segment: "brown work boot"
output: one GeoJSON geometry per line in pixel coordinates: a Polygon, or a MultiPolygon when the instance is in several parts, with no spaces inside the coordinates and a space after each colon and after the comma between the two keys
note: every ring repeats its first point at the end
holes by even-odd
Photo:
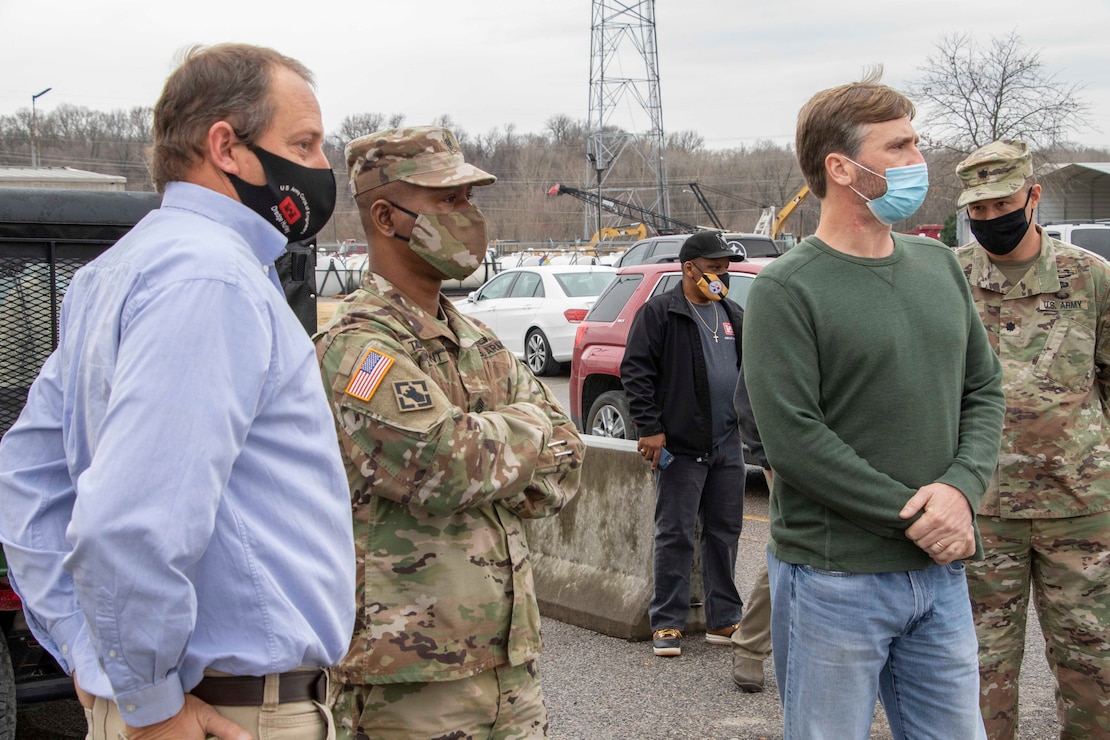
{"type": "Polygon", "coordinates": [[[763,661],[742,656],[738,651],[733,650],[733,680],[739,688],[748,693],[756,693],[763,691],[765,679],[763,669],[763,661]]]}
{"type": "Polygon", "coordinates": [[[706,630],[705,637],[705,641],[710,644],[727,645],[731,645],[731,638],[733,634],[739,627],[740,622],[715,630],[706,630]]]}

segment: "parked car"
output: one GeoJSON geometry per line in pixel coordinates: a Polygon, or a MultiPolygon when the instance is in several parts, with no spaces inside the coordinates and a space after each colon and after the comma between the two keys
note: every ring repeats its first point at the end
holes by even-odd
{"type": "MultiPolygon", "coordinates": [[[[632,321],[637,311],[652,297],[673,289],[681,280],[681,267],[675,258],[668,262],[636,265],[619,269],[612,282],[577,328],[574,341],[569,389],[570,416],[580,430],[587,434],[634,440],[638,436],[631,420],[628,403],[620,378],[620,367],[632,321]]],[[[733,300],[743,306],[754,277],[772,258],[758,258],[729,264],[730,282],[726,300],[733,300]]]]}
{"type": "Polygon", "coordinates": [[[485,323],[511,352],[525,361],[536,375],[550,375],[558,371],[561,363],[570,362],[576,325],[581,321],[615,274],[614,268],[600,265],[558,265],[514,268],[497,275],[456,305],[461,312],[485,323]]]}
{"type": "Polygon", "coordinates": [[[1106,259],[1110,260],[1110,223],[1051,223],[1043,225],[1043,229],[1053,238],[1081,247],[1106,259]]]}
{"type": "MultiPolygon", "coordinates": [[[[683,243],[691,234],[678,234],[652,237],[638,241],[631,246],[612,264],[618,268],[641,264],[646,264],[669,260],[677,256],[683,243]]],[[[725,232],[725,239],[731,245],[735,244],[738,252],[742,251],[748,259],[780,256],[784,250],[768,236],[750,233],[725,232]]]]}

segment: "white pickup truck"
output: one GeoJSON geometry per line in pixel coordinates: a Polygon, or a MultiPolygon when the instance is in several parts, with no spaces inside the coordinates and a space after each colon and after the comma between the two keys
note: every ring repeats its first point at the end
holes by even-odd
{"type": "Polygon", "coordinates": [[[1053,238],[1081,247],[1110,260],[1110,222],[1088,222],[1086,223],[1053,223],[1043,224],[1042,228],[1053,238]]]}

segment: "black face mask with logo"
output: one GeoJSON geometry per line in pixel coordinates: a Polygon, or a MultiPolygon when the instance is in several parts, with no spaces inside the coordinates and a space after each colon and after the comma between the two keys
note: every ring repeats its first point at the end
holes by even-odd
{"type": "Polygon", "coordinates": [[[291,242],[307,239],[318,233],[332,215],[336,202],[336,182],[331,168],[309,168],[255,146],[246,145],[260,160],[266,179],[266,185],[253,185],[232,174],[227,175],[242,203],[268,221],[291,242]]]}
{"type": "Polygon", "coordinates": [[[971,231],[980,245],[990,253],[1000,256],[1006,255],[1014,250],[1021,241],[1031,226],[1031,222],[1026,218],[1025,211],[1031,197],[1031,187],[1024,205],[1021,208],[993,219],[978,220],[969,218],[968,222],[971,231]]]}

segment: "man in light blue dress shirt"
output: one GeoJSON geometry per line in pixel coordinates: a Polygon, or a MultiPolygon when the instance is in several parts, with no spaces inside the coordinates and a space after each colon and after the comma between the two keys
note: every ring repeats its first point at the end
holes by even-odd
{"type": "Polygon", "coordinates": [[[62,305],[59,344],[34,383],[22,415],[0,443],[0,533],[13,581],[35,636],[75,678],[93,737],[173,738],[266,738],[271,725],[304,728],[282,738],[325,738],[331,732],[320,669],[340,661],[349,643],[354,619],[354,557],[349,496],[334,427],[310,340],[285,301],[272,264],[290,242],[315,235],[335,206],[335,182],[321,147],[324,134],[310,72],[296,61],[257,46],[223,45],[192,49],[169,79],[156,107],[152,171],[163,205],[74,278],[62,305]]]}

